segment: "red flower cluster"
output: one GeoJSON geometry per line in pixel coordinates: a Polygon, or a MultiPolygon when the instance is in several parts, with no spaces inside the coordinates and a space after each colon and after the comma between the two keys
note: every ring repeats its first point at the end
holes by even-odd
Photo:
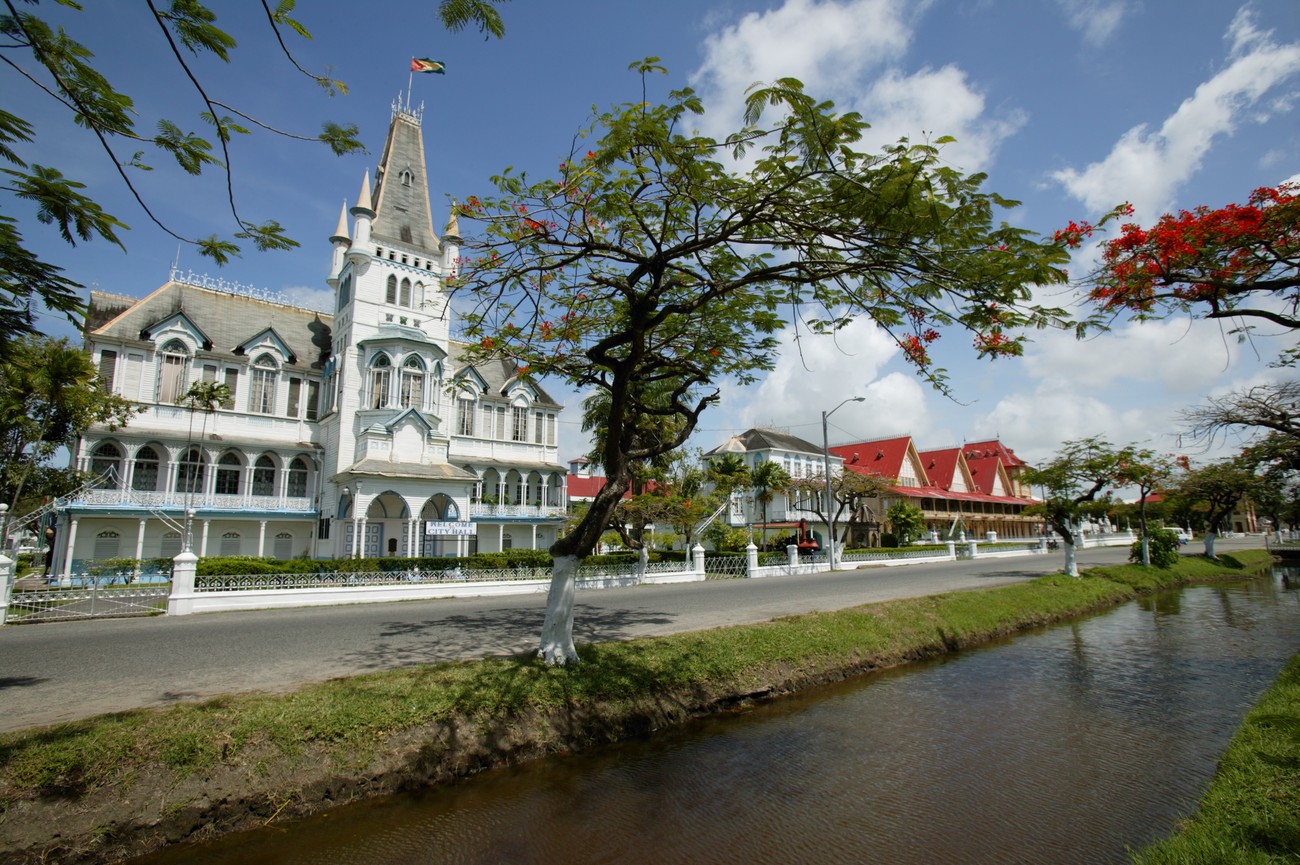
{"type": "Polygon", "coordinates": [[[1120,235],[1104,244],[1102,275],[1090,294],[1105,309],[1127,308],[1139,312],[1150,312],[1158,300],[1165,299],[1176,303],[1213,302],[1223,299],[1230,288],[1247,286],[1276,273],[1280,269],[1294,269],[1293,260],[1300,247],[1300,200],[1291,189],[1284,187],[1255,189],[1246,205],[1231,204],[1217,209],[1202,207],[1162,216],[1150,229],[1131,223],[1123,225],[1120,235]]]}

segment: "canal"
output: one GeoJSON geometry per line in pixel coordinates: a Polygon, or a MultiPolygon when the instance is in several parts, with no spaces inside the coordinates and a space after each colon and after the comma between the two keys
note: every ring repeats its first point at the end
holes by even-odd
{"type": "Polygon", "coordinates": [[[828,687],[624,744],[482,775],[455,785],[347,806],[308,820],[141,858],[138,865],[241,863],[396,865],[400,863],[885,863],[1106,863],[1127,861],[1127,853],[1173,831],[1177,820],[1191,814],[1241,718],[1300,645],[1300,572],[1278,568],[1266,577],[1238,584],[1191,587],[1144,598],[1112,611],[965,653],[828,687]]]}

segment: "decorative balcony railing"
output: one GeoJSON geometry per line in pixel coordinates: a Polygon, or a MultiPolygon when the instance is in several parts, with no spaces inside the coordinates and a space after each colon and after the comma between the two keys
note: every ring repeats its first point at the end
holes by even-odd
{"type": "Polygon", "coordinates": [[[151,509],[177,508],[183,510],[188,507],[196,509],[279,511],[309,513],[315,510],[309,497],[285,497],[266,495],[214,494],[106,489],[85,490],[69,503],[74,505],[108,507],[112,506],[151,509]]]}
{"type": "Polygon", "coordinates": [[[562,505],[535,505],[470,503],[470,517],[527,518],[536,518],[559,517],[566,515],[566,508],[562,505]]]}

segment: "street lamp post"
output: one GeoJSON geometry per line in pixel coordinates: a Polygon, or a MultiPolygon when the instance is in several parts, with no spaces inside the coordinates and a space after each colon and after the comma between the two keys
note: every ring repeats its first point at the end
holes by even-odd
{"type": "Polygon", "coordinates": [[[828,561],[832,570],[836,567],[835,521],[831,483],[828,437],[828,419],[837,410],[850,402],[863,402],[866,397],[859,396],[846,399],[829,411],[823,411],[822,416],[825,501],[828,529],[828,540],[829,546],[828,561]]]}

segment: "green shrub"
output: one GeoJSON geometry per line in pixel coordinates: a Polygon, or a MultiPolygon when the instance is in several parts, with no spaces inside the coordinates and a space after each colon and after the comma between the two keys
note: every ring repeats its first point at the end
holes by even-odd
{"type": "MultiPolygon", "coordinates": [[[[1148,532],[1149,553],[1150,565],[1167,570],[1176,565],[1180,559],[1178,550],[1180,545],[1176,534],[1172,531],[1165,529],[1155,529],[1148,532]]],[[[1139,538],[1130,548],[1129,561],[1136,563],[1142,563],[1142,542],[1139,538]]]]}

